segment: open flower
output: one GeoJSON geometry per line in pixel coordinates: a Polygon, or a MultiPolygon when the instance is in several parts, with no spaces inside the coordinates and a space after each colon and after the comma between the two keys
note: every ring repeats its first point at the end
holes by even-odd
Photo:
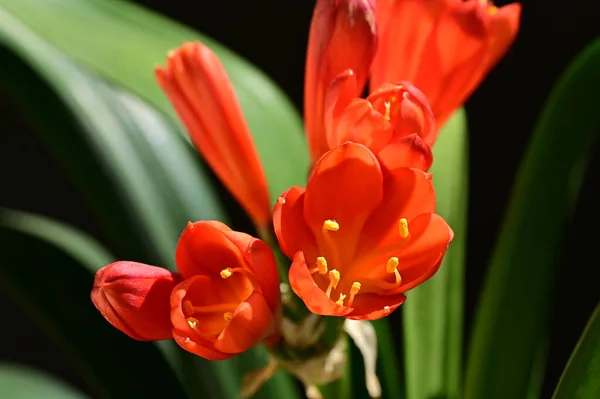
{"type": "Polygon", "coordinates": [[[167,95],[189,133],[193,143],[222,182],[246,211],[258,229],[269,225],[271,218],[271,209],[265,174],[249,130],[232,85],[220,61],[209,48],[197,42],[189,42],[170,52],[166,68],[156,68],[156,78],[163,90],[167,95]]]}
{"type": "Polygon", "coordinates": [[[214,360],[225,359],[247,350],[277,331],[276,317],[280,303],[279,280],[272,251],[265,243],[244,233],[233,231],[220,222],[198,222],[190,225],[184,231],[177,246],[176,259],[178,269],[184,281],[175,287],[170,298],[174,340],[183,348],[205,358],[214,360]]]}
{"type": "Polygon", "coordinates": [[[332,316],[342,316],[353,319],[377,319],[389,314],[405,300],[404,293],[425,281],[437,271],[447,248],[453,237],[453,232],[444,220],[435,213],[435,198],[430,175],[418,169],[404,167],[389,169],[382,165],[371,151],[361,144],[346,143],[325,154],[314,166],[306,188],[293,187],[281,195],[274,209],[274,226],[281,248],[293,261],[289,274],[290,286],[313,313],[332,316]]]}
{"type": "Polygon", "coordinates": [[[389,168],[404,166],[414,167],[426,171],[431,166],[433,159],[429,144],[433,143],[437,134],[433,114],[426,99],[420,91],[408,82],[399,82],[395,84],[385,84],[365,99],[356,98],[355,94],[358,83],[353,70],[349,69],[337,76],[329,88],[325,103],[325,128],[328,147],[332,149],[345,142],[350,141],[365,145],[389,168]]]}
{"type": "Polygon", "coordinates": [[[102,314],[111,324],[131,337],[140,340],[157,340],[174,338],[179,345],[190,352],[211,360],[225,359],[245,351],[265,339],[276,337],[279,330],[280,295],[278,277],[274,257],[269,247],[263,242],[244,233],[233,231],[222,223],[214,221],[201,221],[188,224],[179,241],[176,252],[177,274],[162,268],[134,262],[116,262],[98,271],[91,294],[92,300],[102,314]]]}
{"type": "Polygon", "coordinates": [[[463,104],[511,45],[518,31],[521,8],[520,4],[514,3],[498,8],[486,0],[376,0],[376,20],[379,37],[377,53],[373,61],[370,86],[376,89],[383,84],[403,80],[411,82],[423,92],[430,102],[439,127],[443,126],[452,113],[463,104]]]}

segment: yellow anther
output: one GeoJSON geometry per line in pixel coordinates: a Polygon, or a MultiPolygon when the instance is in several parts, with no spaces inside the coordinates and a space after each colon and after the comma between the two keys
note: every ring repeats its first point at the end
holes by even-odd
{"type": "Polygon", "coordinates": [[[495,15],[498,11],[498,7],[491,5],[489,5],[487,10],[488,14],[488,15],[492,16],[495,15]]]}
{"type": "Polygon", "coordinates": [[[336,304],[340,306],[344,306],[344,301],[346,297],[346,295],[342,293],[340,293],[339,298],[336,302],[336,304]]]}
{"type": "Polygon", "coordinates": [[[286,199],[283,197],[279,197],[278,200],[277,200],[280,205],[282,205],[286,203],[286,199]]]}
{"type": "Polygon", "coordinates": [[[385,112],[384,116],[385,120],[389,121],[391,118],[391,102],[386,102],[388,101],[384,102],[385,112]]]}
{"type": "Polygon", "coordinates": [[[233,274],[230,268],[225,268],[227,269],[223,269],[220,273],[220,276],[224,279],[230,278],[232,274],[233,274]]]}
{"type": "Polygon", "coordinates": [[[184,300],[182,303],[182,308],[184,315],[189,316],[193,315],[195,311],[191,301],[187,300],[184,300]]]}
{"type": "Polygon", "coordinates": [[[330,282],[326,292],[327,297],[330,297],[332,289],[338,288],[337,287],[337,286],[340,280],[340,273],[336,269],[332,269],[334,270],[329,271],[329,276],[330,282]]]}
{"type": "Polygon", "coordinates": [[[405,218],[401,218],[399,221],[399,234],[401,238],[406,238],[409,236],[409,232],[408,223],[406,219],[405,218]]]}
{"type": "Polygon", "coordinates": [[[386,268],[386,272],[389,273],[393,273],[397,268],[399,264],[399,259],[396,257],[392,257],[387,261],[386,268]]]}
{"type": "Polygon", "coordinates": [[[361,288],[361,283],[359,282],[353,282],[353,283],[350,289],[350,296],[347,307],[348,306],[352,306],[355,296],[360,290],[361,288]]]}
{"type": "Polygon", "coordinates": [[[397,268],[399,264],[399,259],[396,257],[391,257],[388,261],[386,265],[386,272],[389,273],[394,273],[395,277],[395,285],[399,285],[401,281],[401,277],[399,272],[397,268]]]}
{"type": "Polygon", "coordinates": [[[233,316],[232,312],[225,312],[223,315],[224,319],[229,322],[230,321],[232,320],[233,316]]]}
{"type": "Polygon", "coordinates": [[[327,274],[328,270],[328,267],[326,259],[323,257],[318,257],[316,261],[317,265],[318,272],[323,275],[327,274]]]}
{"type": "Polygon", "coordinates": [[[339,225],[336,221],[332,220],[325,220],[323,224],[323,230],[332,231],[338,231],[340,226],[339,225]]]}
{"type": "Polygon", "coordinates": [[[190,221],[188,221],[187,228],[190,230],[194,228],[194,226],[192,222],[190,221]]]}
{"type": "Polygon", "coordinates": [[[192,317],[187,318],[188,325],[193,329],[195,329],[197,325],[198,321],[198,320],[192,317]]]}

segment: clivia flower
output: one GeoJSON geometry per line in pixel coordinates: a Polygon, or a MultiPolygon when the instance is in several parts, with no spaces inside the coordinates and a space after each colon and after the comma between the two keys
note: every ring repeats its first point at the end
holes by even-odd
{"type": "Polygon", "coordinates": [[[355,97],[357,84],[356,75],[349,69],[337,76],[329,88],[325,102],[325,134],[328,146],[332,149],[345,142],[350,141],[365,145],[389,168],[404,166],[410,166],[427,171],[433,162],[430,146],[435,140],[437,133],[434,117],[427,100],[420,91],[408,82],[399,82],[395,84],[385,84],[365,99],[355,97]]]}
{"type": "Polygon", "coordinates": [[[306,188],[293,187],[281,195],[274,209],[274,226],[282,251],[293,260],[289,273],[290,286],[312,312],[319,315],[342,316],[351,319],[377,319],[388,315],[405,301],[404,293],[429,279],[438,269],[448,246],[453,238],[453,232],[444,219],[435,213],[435,197],[430,175],[419,169],[404,167],[389,169],[380,163],[375,155],[365,146],[355,143],[345,143],[325,154],[314,166],[306,188]]]}
{"type": "Polygon", "coordinates": [[[111,324],[131,337],[142,341],[173,339],[185,350],[211,360],[226,359],[247,350],[266,339],[275,339],[279,333],[280,294],[278,277],[274,258],[271,250],[265,243],[244,233],[233,231],[222,223],[214,221],[202,221],[194,223],[189,223],[179,240],[176,252],[177,274],[162,268],[134,262],[116,262],[97,271],[91,296],[95,306],[111,324]]]}
{"type": "MultiPolygon", "coordinates": [[[[382,93],[389,93],[392,88],[409,95],[423,114],[422,124],[407,132],[418,134],[430,147],[434,144],[439,130],[457,108],[463,104],[510,46],[517,34],[521,7],[516,3],[499,8],[484,0],[318,0],[314,12],[311,26],[305,75],[305,125],[313,162],[331,148],[342,140],[341,136],[354,134],[331,132],[327,114],[331,109],[331,88],[346,99],[360,98],[370,71],[370,93],[381,99],[382,93]],[[341,95],[333,80],[347,81],[341,95]],[[354,82],[348,83],[348,69],[352,70],[354,82]],[[430,124],[430,111],[435,118],[436,126],[430,124]],[[324,18],[329,15],[336,15],[336,18],[324,18]]],[[[385,94],[392,108],[392,98],[401,100],[400,96],[385,94]]],[[[372,102],[374,109],[385,115],[386,110],[372,102]]],[[[357,106],[361,112],[367,112],[367,102],[357,106]]],[[[386,140],[377,138],[377,145],[386,140]]]]}
{"type": "Polygon", "coordinates": [[[521,7],[517,2],[498,8],[487,0],[376,0],[376,21],[379,34],[378,50],[373,61],[370,85],[372,91],[383,84],[402,80],[411,82],[422,91],[429,100],[440,129],[456,109],[462,105],[509,48],[518,33],[521,7]]]}
{"type": "Polygon", "coordinates": [[[270,224],[271,216],[271,208],[265,174],[248,127],[232,85],[220,61],[209,48],[199,42],[189,42],[170,52],[166,68],[156,68],[156,79],[168,97],[189,133],[193,143],[222,182],[246,211],[258,229],[264,228],[270,224]]]}

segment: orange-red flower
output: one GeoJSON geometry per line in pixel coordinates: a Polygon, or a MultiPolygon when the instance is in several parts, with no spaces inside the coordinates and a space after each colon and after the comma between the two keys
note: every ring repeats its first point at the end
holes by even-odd
{"type": "Polygon", "coordinates": [[[119,261],[104,267],[97,272],[91,294],[92,301],[101,314],[115,327],[134,339],[142,341],[164,340],[172,338],[172,325],[170,321],[170,308],[168,299],[173,289],[182,279],[176,274],[162,268],[135,262],[119,261]]]}
{"type": "Polygon", "coordinates": [[[245,351],[265,339],[271,339],[278,334],[280,303],[279,282],[274,257],[269,247],[263,242],[244,233],[236,232],[217,221],[201,221],[188,224],[179,241],[176,253],[176,261],[179,274],[172,273],[165,269],[133,262],[117,262],[102,269],[97,273],[92,292],[92,300],[101,313],[111,324],[131,337],[140,340],[156,340],[173,338],[182,348],[207,359],[216,360],[225,359],[245,351]]]}
{"type": "Polygon", "coordinates": [[[520,4],[514,3],[499,8],[486,0],[376,0],[376,21],[379,34],[378,49],[373,62],[370,86],[378,89],[382,84],[403,80],[411,82],[423,92],[430,102],[439,127],[443,125],[456,109],[460,107],[504,54],[514,40],[518,31],[521,8],[520,4]]]}
{"type": "Polygon", "coordinates": [[[174,290],[170,298],[174,340],[183,348],[202,357],[213,360],[225,359],[245,351],[277,331],[276,317],[280,303],[279,280],[272,251],[265,243],[244,233],[233,231],[220,222],[198,222],[188,225],[181,236],[176,253],[177,268],[184,279],[174,290]]]}
{"type": "Polygon", "coordinates": [[[355,319],[377,319],[389,314],[405,300],[404,293],[430,278],[437,270],[454,233],[444,220],[435,213],[435,198],[430,176],[421,170],[405,167],[389,169],[382,165],[371,151],[361,144],[346,143],[325,154],[314,166],[306,188],[292,187],[279,198],[274,211],[274,226],[281,247],[285,254],[294,259],[289,274],[290,286],[313,313],[355,319]]]}
{"type": "Polygon", "coordinates": [[[410,166],[426,171],[432,164],[432,154],[429,146],[435,139],[437,132],[432,112],[426,99],[421,92],[408,82],[399,82],[395,84],[385,84],[365,99],[355,97],[357,82],[353,70],[346,70],[335,79],[329,89],[325,103],[325,118],[326,136],[328,147],[332,149],[341,144],[350,141],[365,145],[389,168],[401,166],[410,166]]]}
{"type": "Polygon", "coordinates": [[[271,217],[271,209],[266,179],[261,163],[233,87],[220,61],[209,48],[199,43],[187,43],[170,53],[166,68],[156,68],[156,77],[188,131],[193,142],[204,158],[227,188],[246,211],[257,227],[261,228],[269,225],[271,217]]]}
{"type": "Polygon", "coordinates": [[[371,62],[376,50],[376,38],[374,0],[318,0],[315,7],[311,23],[307,54],[305,80],[304,107],[305,126],[309,145],[313,161],[329,149],[326,142],[323,121],[324,103],[327,90],[333,79],[340,73],[349,68],[355,71],[357,85],[351,97],[359,97],[367,79],[371,62]]]}

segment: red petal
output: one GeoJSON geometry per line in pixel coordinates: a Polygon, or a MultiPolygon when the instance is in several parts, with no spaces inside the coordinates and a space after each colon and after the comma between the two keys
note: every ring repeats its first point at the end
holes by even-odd
{"type": "Polygon", "coordinates": [[[304,216],[304,211],[305,189],[300,187],[292,187],[281,195],[276,204],[274,210],[274,229],[277,236],[280,247],[283,253],[291,259],[298,250],[307,251],[307,256],[311,259],[316,256],[317,244],[314,236],[307,225],[304,216]]]}
{"type": "Polygon", "coordinates": [[[223,352],[236,354],[244,352],[262,341],[274,328],[273,317],[270,309],[261,292],[255,290],[246,301],[242,302],[233,313],[233,317],[215,342],[215,348],[223,352]]]}
{"type": "Polygon", "coordinates": [[[345,306],[340,306],[326,296],[325,292],[317,286],[307,266],[304,254],[300,251],[294,257],[289,273],[289,279],[292,290],[302,299],[309,310],[314,314],[328,316],[344,316],[351,312],[352,308],[345,306]]]}
{"type": "MultiPolygon", "coordinates": [[[[398,223],[400,218],[405,218],[410,224],[414,218],[421,214],[435,212],[435,197],[434,188],[431,180],[426,173],[416,169],[406,168],[401,168],[386,172],[384,183],[384,199],[381,204],[373,213],[364,227],[360,239],[360,246],[357,253],[362,254],[367,254],[377,248],[382,248],[400,241],[398,230],[398,223]]],[[[398,255],[384,255],[381,261],[383,266],[389,257],[398,255]]]]}
{"type": "Polygon", "coordinates": [[[408,167],[418,169],[424,171],[428,171],[432,164],[433,160],[433,155],[431,149],[421,137],[416,134],[412,134],[404,137],[398,141],[388,145],[377,154],[378,160],[388,169],[395,169],[403,167],[408,167]]]}
{"type": "Polygon", "coordinates": [[[336,137],[337,123],[342,113],[349,104],[360,95],[360,90],[357,83],[355,74],[352,69],[347,69],[335,78],[328,89],[325,101],[325,116],[324,116],[327,141],[329,148],[333,148],[330,143],[337,140],[332,140],[332,136],[336,137]]]}
{"type": "Polygon", "coordinates": [[[182,234],[177,245],[176,256],[177,267],[184,280],[195,275],[204,275],[219,276],[220,271],[228,267],[233,268],[241,267],[248,268],[240,249],[226,236],[223,228],[218,226],[226,226],[219,222],[217,224],[210,222],[201,221],[188,225],[182,234]]]}
{"type": "Polygon", "coordinates": [[[390,124],[378,110],[375,110],[370,102],[364,99],[355,99],[346,108],[339,118],[334,134],[328,136],[328,143],[330,148],[334,148],[339,145],[349,141],[364,145],[369,148],[372,152],[376,153],[391,141],[392,135],[392,127],[390,124]]]}
{"type": "Polygon", "coordinates": [[[376,320],[389,315],[404,302],[406,298],[403,294],[389,295],[381,295],[368,293],[357,295],[353,307],[353,312],[346,316],[348,319],[365,320],[376,320]]]}
{"type": "MultiPolygon", "coordinates": [[[[345,249],[339,252],[339,265],[332,265],[332,268],[340,268],[352,259],[361,229],[383,198],[383,177],[379,163],[374,155],[364,146],[354,143],[346,143],[325,154],[314,167],[309,179],[305,195],[304,212],[305,218],[317,240],[323,256],[328,257],[327,248],[331,248],[330,243],[326,242],[322,231],[323,223],[329,219],[337,221],[340,226],[339,231],[333,232],[330,236],[336,247],[345,249]]],[[[314,259],[308,259],[311,263],[314,259]]]]}

